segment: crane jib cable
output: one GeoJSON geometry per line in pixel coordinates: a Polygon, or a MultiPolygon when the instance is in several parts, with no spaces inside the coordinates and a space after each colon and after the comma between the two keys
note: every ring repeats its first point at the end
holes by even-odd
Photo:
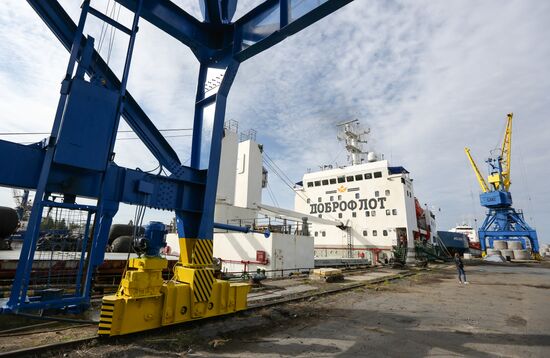
{"type": "MultiPolygon", "coordinates": [[[[263,155],[264,153],[264,164],[272,171],[273,171],[278,178],[296,195],[304,202],[307,203],[311,198],[307,194],[299,192],[295,190],[295,184],[273,160],[264,150],[263,155]]],[[[338,221],[341,220],[330,214],[324,213],[334,221],[338,221]]]]}

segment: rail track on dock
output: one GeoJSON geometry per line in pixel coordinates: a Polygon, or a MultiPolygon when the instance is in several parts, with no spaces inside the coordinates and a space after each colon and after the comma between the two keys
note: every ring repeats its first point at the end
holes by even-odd
{"type": "MultiPolygon", "coordinates": [[[[247,309],[239,312],[250,312],[264,308],[299,301],[305,300],[315,297],[329,295],[362,287],[373,285],[377,285],[382,283],[416,275],[427,270],[425,269],[408,269],[395,274],[384,276],[363,281],[357,281],[336,287],[330,287],[313,291],[304,292],[300,294],[293,296],[282,297],[277,299],[267,300],[249,304],[247,309]]],[[[8,351],[0,352],[0,358],[13,357],[37,357],[43,354],[64,351],[88,344],[112,343],[111,337],[101,337],[95,334],[94,336],[54,343],[8,351]]],[[[0,338],[8,334],[13,335],[14,339],[18,336],[40,333],[48,327],[48,324],[53,324],[57,322],[52,320],[44,323],[15,328],[8,330],[0,331],[0,338]],[[38,332],[33,329],[39,329],[38,332]]],[[[47,330],[49,331],[75,329],[76,328],[97,325],[97,322],[83,321],[80,323],[75,320],[73,323],[69,322],[65,325],[47,330]]],[[[218,319],[226,318],[232,315],[222,315],[189,322],[186,324],[201,324],[201,322],[212,321],[218,319]]],[[[372,268],[370,269],[350,269],[345,273],[370,272],[377,271],[372,268]]],[[[138,337],[148,331],[122,336],[117,336],[117,338],[124,337],[138,337]]],[[[174,326],[164,326],[156,330],[161,330],[174,326]]],[[[304,278],[298,276],[295,278],[304,278]]]]}

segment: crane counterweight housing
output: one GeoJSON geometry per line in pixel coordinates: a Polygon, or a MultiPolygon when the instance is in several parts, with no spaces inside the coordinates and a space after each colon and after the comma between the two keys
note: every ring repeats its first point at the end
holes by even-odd
{"type": "Polygon", "coordinates": [[[489,173],[486,182],[470,152],[469,148],[464,149],[481,188],[480,204],[488,209],[485,219],[478,232],[482,252],[485,256],[486,248],[492,248],[495,240],[510,241],[520,241],[523,249],[530,251],[532,258],[540,259],[538,240],[536,230],[529,225],[524,219],[523,212],[512,207],[512,196],[509,190],[511,183],[510,178],[512,125],[513,115],[511,112],[507,117],[505,133],[500,149],[497,154],[487,159],[489,173]]]}

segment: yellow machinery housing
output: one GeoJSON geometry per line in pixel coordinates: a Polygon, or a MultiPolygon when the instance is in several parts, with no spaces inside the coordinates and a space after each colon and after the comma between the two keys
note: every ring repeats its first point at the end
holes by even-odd
{"type": "Polygon", "coordinates": [[[174,277],[168,281],[163,281],[162,272],[168,265],[166,258],[156,257],[131,258],[116,295],[105,296],[102,303],[99,328],[99,335],[111,336],[122,335],[203,318],[233,313],[247,308],[247,295],[251,286],[245,283],[233,283],[215,278],[212,262],[213,240],[190,239],[180,238],[180,258],[174,269],[174,277]]]}

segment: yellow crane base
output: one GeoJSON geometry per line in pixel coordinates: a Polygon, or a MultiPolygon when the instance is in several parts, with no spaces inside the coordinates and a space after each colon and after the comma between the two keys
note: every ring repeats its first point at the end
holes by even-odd
{"type": "Polygon", "coordinates": [[[233,313],[247,308],[247,295],[251,286],[245,283],[231,283],[213,278],[213,268],[198,265],[176,266],[174,279],[167,281],[162,280],[162,271],[167,265],[167,261],[159,257],[130,259],[128,268],[121,282],[118,292],[114,295],[104,296],[102,304],[98,334],[104,336],[114,336],[128,334],[210,317],[233,313]]]}

